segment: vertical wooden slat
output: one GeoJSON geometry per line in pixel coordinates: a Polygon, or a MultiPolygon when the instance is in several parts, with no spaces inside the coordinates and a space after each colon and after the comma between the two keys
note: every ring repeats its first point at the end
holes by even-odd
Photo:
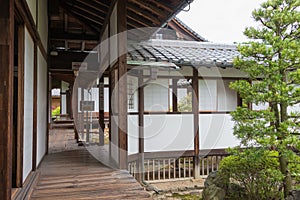
{"type": "MultiPolygon", "coordinates": [[[[127,165],[128,155],[128,147],[127,128],[128,118],[127,114],[128,110],[127,109],[128,105],[127,100],[127,54],[125,53],[127,48],[127,37],[125,34],[118,34],[118,50],[119,54],[118,61],[118,73],[119,77],[118,84],[118,90],[119,94],[118,103],[119,108],[118,111],[119,115],[118,116],[119,125],[118,131],[119,129],[119,165],[120,169],[126,169],[127,165]]],[[[121,33],[127,30],[127,17],[126,8],[127,0],[117,0],[117,29],[118,33],[121,33]]]]}
{"type": "Polygon", "coordinates": [[[193,88],[192,97],[192,106],[193,116],[194,122],[193,120],[194,127],[193,131],[194,135],[194,161],[193,168],[194,178],[199,178],[200,176],[199,156],[199,147],[200,149],[199,142],[199,98],[199,86],[198,71],[194,66],[193,68],[192,87],[193,88]]]}
{"type": "Polygon", "coordinates": [[[186,162],[186,158],[184,158],[184,164],[183,162],[184,166],[184,178],[186,178],[186,164],[185,166],[186,162]]]}
{"type": "Polygon", "coordinates": [[[207,169],[206,168],[207,172],[207,176],[209,173],[209,157],[207,157],[206,160],[206,167],[207,169]]]}
{"type": "Polygon", "coordinates": [[[165,180],[166,179],[166,175],[165,164],[165,159],[163,159],[163,179],[165,180]]]}
{"type": "Polygon", "coordinates": [[[173,159],[173,171],[174,175],[173,177],[175,180],[176,176],[176,159],[173,159]]]}
{"type": "Polygon", "coordinates": [[[189,156],[189,177],[191,177],[191,158],[189,156]]]}
{"type": "Polygon", "coordinates": [[[202,169],[202,175],[205,175],[205,158],[202,158],[202,167],[201,165],[202,169]]]}
{"type": "Polygon", "coordinates": [[[11,198],[11,193],[12,179],[11,175],[12,171],[12,137],[13,129],[12,131],[13,123],[13,93],[12,95],[13,87],[13,72],[14,66],[13,62],[14,54],[13,50],[14,46],[14,0],[2,0],[0,8],[0,117],[1,121],[0,126],[0,180],[0,199],[7,200],[11,198]]]}
{"type": "Polygon", "coordinates": [[[155,180],[155,161],[153,158],[152,163],[152,172],[153,180],[155,180]]]}
{"type": "Polygon", "coordinates": [[[168,178],[171,179],[171,159],[168,159],[168,178]]]}
{"type": "Polygon", "coordinates": [[[160,164],[161,160],[157,160],[158,162],[158,171],[157,169],[158,173],[158,180],[160,180],[160,176],[161,168],[160,164]]]}
{"type": "Polygon", "coordinates": [[[150,180],[150,162],[151,161],[147,160],[147,180],[150,180]]]}
{"type": "Polygon", "coordinates": [[[178,160],[178,178],[181,178],[181,166],[180,157],[178,160]]]}

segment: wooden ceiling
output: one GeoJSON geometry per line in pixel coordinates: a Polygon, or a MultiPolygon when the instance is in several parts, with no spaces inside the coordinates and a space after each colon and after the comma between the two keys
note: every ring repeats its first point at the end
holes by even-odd
{"type": "MultiPolygon", "coordinates": [[[[95,48],[99,41],[103,26],[111,9],[114,0],[49,0],[49,50],[51,51],[55,50],[59,52],[72,53],[76,52],[80,53],[89,52],[95,48]]],[[[161,27],[177,13],[187,5],[192,0],[127,0],[127,26],[128,30],[144,27],[161,27]]],[[[50,63],[56,63],[51,61],[51,59],[57,59],[53,56],[50,56],[50,63]]],[[[51,65],[49,70],[57,68],[55,65],[51,65]]],[[[71,78],[67,78],[69,83],[71,78]]],[[[68,62],[65,66],[69,66],[68,62]]],[[[68,56],[68,53],[63,55],[68,56]]]]}

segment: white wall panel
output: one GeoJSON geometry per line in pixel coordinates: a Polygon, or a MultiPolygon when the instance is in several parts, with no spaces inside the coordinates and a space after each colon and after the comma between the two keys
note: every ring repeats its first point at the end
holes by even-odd
{"type": "Polygon", "coordinates": [[[200,137],[200,149],[216,149],[232,147],[239,145],[239,141],[233,134],[233,129],[234,123],[231,119],[231,118],[230,114],[201,114],[199,115],[200,137]]]}
{"type": "Polygon", "coordinates": [[[229,88],[230,80],[218,80],[217,90],[218,96],[218,111],[234,111],[237,107],[237,92],[229,88]]]}
{"type": "Polygon", "coordinates": [[[36,8],[37,10],[36,5],[36,1],[38,0],[27,0],[27,3],[32,15],[34,22],[36,22],[36,8]]]}
{"type": "Polygon", "coordinates": [[[34,44],[32,39],[27,29],[25,29],[25,48],[24,55],[25,53],[24,74],[24,126],[23,161],[23,180],[25,181],[26,178],[32,169],[32,165],[33,133],[33,78],[34,72],[33,74],[34,68],[34,44]]]}
{"type": "Polygon", "coordinates": [[[67,98],[65,93],[69,88],[69,84],[66,82],[62,81],[61,84],[61,93],[64,93],[62,94],[61,95],[61,114],[66,114],[67,112],[67,98]]]}
{"type": "Polygon", "coordinates": [[[47,50],[48,36],[48,15],[47,4],[48,2],[44,0],[39,0],[38,3],[38,31],[41,38],[42,43],[45,49],[47,50]]]}
{"type": "Polygon", "coordinates": [[[129,115],[128,118],[128,153],[129,155],[138,153],[139,132],[138,119],[138,115],[129,115]]]}
{"type": "Polygon", "coordinates": [[[37,166],[41,161],[46,152],[47,132],[47,62],[46,62],[39,49],[38,52],[38,67],[37,88],[37,166]]]}
{"type": "Polygon", "coordinates": [[[144,89],[144,94],[145,102],[144,107],[145,105],[145,111],[168,111],[169,109],[169,80],[167,79],[157,79],[159,80],[151,81],[144,89]]]}
{"type": "Polygon", "coordinates": [[[194,136],[193,131],[193,114],[187,114],[185,115],[144,115],[145,125],[144,129],[145,131],[145,152],[168,151],[193,150],[193,140],[194,136]]]}

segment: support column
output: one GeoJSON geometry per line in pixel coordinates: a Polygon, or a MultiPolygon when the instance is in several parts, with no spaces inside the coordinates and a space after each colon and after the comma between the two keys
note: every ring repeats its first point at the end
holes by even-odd
{"type": "Polygon", "coordinates": [[[78,91],[79,87],[78,86],[78,82],[77,84],[75,83],[72,90],[72,101],[71,105],[72,109],[72,119],[74,119],[74,134],[75,132],[74,138],[78,144],[79,141],[78,128],[79,123],[75,123],[75,119],[76,120],[78,121],[79,117],[78,104],[78,91]]]}
{"type": "Polygon", "coordinates": [[[12,179],[11,175],[12,173],[12,154],[13,112],[13,93],[12,95],[13,87],[14,51],[14,0],[2,0],[0,8],[0,117],[1,121],[0,126],[0,189],[0,199],[5,200],[11,199],[11,195],[12,179]]]}
{"type": "Polygon", "coordinates": [[[172,79],[172,111],[174,112],[178,112],[178,97],[177,99],[178,93],[178,89],[177,85],[178,79],[172,79]]]}
{"type": "Polygon", "coordinates": [[[192,89],[193,90],[192,95],[192,108],[194,123],[194,130],[194,151],[193,166],[194,178],[199,178],[200,176],[200,168],[199,149],[199,88],[198,71],[197,69],[193,67],[192,89]]]}
{"type": "Polygon", "coordinates": [[[139,134],[139,149],[138,168],[138,175],[137,180],[141,183],[143,182],[144,178],[144,95],[143,76],[143,72],[142,69],[139,73],[138,82],[138,116],[139,134]]]}
{"type": "Polygon", "coordinates": [[[99,92],[99,130],[99,144],[100,146],[104,146],[104,131],[105,127],[104,118],[104,76],[102,76],[99,80],[99,86],[98,84],[99,92]]]}
{"type": "Polygon", "coordinates": [[[38,74],[37,67],[37,45],[35,42],[34,47],[34,78],[33,83],[34,81],[33,92],[33,139],[32,158],[32,171],[36,171],[37,167],[36,168],[37,164],[37,94],[37,83],[38,77],[37,72],[38,74]]]}
{"type": "MultiPolygon", "coordinates": [[[[119,148],[119,165],[120,169],[126,169],[127,171],[128,165],[128,145],[127,128],[128,118],[127,114],[128,110],[127,95],[127,56],[126,52],[127,48],[127,34],[118,34],[118,50],[119,54],[117,68],[118,66],[118,93],[119,91],[118,98],[118,116],[119,148]]],[[[117,0],[117,33],[121,33],[127,30],[127,23],[126,6],[127,0],[117,0]]]]}

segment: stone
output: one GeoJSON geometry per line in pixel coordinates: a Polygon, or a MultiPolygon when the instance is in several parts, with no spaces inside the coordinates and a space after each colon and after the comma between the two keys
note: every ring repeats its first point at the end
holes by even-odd
{"type": "Polygon", "coordinates": [[[209,186],[203,190],[202,196],[203,200],[223,200],[225,198],[226,192],[225,190],[221,188],[216,186],[216,185],[213,184],[209,186]]]}
{"type": "Polygon", "coordinates": [[[300,200],[300,190],[293,190],[291,191],[290,192],[290,193],[288,197],[287,196],[285,200],[300,200]]]}
{"type": "Polygon", "coordinates": [[[226,180],[226,178],[219,176],[217,171],[213,172],[211,172],[207,178],[204,184],[204,189],[202,194],[203,200],[222,200],[225,198],[226,194],[227,187],[229,180],[226,180]]]}

